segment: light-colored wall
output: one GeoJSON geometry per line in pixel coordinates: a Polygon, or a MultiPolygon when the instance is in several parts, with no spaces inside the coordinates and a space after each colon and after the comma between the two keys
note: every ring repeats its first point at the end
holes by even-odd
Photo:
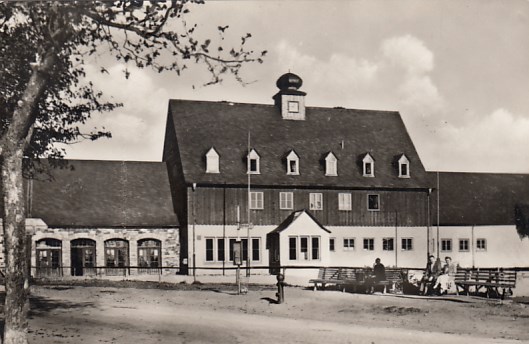
{"type": "Polygon", "coordinates": [[[427,227],[348,227],[342,226],[338,227],[326,227],[331,231],[330,238],[335,238],[335,251],[330,253],[331,266],[351,266],[356,267],[373,266],[375,259],[380,258],[382,263],[387,267],[397,266],[400,267],[423,268],[426,264],[427,254],[427,227]],[[401,250],[401,238],[413,238],[413,249],[408,251],[401,250]],[[394,251],[384,251],[382,244],[383,238],[394,238],[394,251]],[[364,250],[363,245],[364,238],[374,238],[374,250],[364,250]],[[343,238],[355,238],[355,245],[354,249],[344,249],[343,238]]]}
{"type": "MultiPolygon", "coordinates": [[[[280,233],[280,247],[281,265],[298,266],[327,266],[331,264],[329,248],[329,233],[325,231],[318,225],[306,214],[302,214],[286,229],[280,233]],[[311,259],[305,260],[300,254],[300,246],[299,237],[308,235],[309,239],[309,250],[311,250],[311,237],[320,237],[320,258],[316,260],[311,259]],[[298,237],[297,246],[297,260],[289,260],[289,237],[293,236],[298,237]]],[[[309,251],[309,256],[312,254],[309,251]]]]}
{"type": "MultiPolygon", "coordinates": [[[[529,238],[520,238],[514,225],[507,225],[505,226],[441,226],[439,229],[439,239],[452,239],[452,250],[448,252],[444,252],[440,250],[440,257],[451,256],[454,262],[464,267],[529,267],[529,238]],[[470,246],[469,251],[465,252],[459,251],[459,239],[469,239],[470,246]],[[476,245],[476,241],[480,238],[486,239],[487,245],[486,250],[482,251],[477,250],[476,245]]],[[[437,237],[436,228],[433,228],[433,237],[432,241],[437,237]]],[[[435,248],[435,242],[432,243],[435,248]]]]}

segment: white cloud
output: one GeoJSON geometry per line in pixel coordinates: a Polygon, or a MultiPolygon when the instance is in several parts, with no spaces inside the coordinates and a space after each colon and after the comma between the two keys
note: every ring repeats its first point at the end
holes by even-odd
{"type": "Polygon", "coordinates": [[[422,41],[415,37],[410,35],[403,35],[405,36],[394,37],[384,40],[381,45],[381,49],[385,59],[394,65],[405,69],[412,74],[420,74],[432,71],[434,67],[434,55],[432,51],[428,49],[422,41]]]}
{"type": "Polygon", "coordinates": [[[488,115],[481,117],[475,117],[465,124],[457,126],[446,123],[439,123],[438,128],[441,128],[430,139],[420,143],[424,148],[424,152],[431,169],[454,170],[461,170],[461,166],[467,166],[466,171],[501,172],[522,172],[527,173],[529,169],[529,158],[524,147],[529,147],[529,117],[514,114],[505,108],[498,108],[488,115]]]}

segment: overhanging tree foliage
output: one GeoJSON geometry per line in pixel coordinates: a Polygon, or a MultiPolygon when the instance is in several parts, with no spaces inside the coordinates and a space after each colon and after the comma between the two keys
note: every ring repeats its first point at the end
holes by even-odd
{"type": "Polygon", "coordinates": [[[225,33],[229,26],[218,27],[218,42],[214,43],[211,38],[197,39],[197,26],[188,24],[184,18],[191,4],[203,1],[56,1],[0,2],[0,146],[4,211],[3,218],[6,252],[6,290],[4,343],[27,343],[28,281],[25,238],[25,207],[23,193],[23,161],[32,161],[24,158],[43,157],[61,158],[65,152],[55,147],[57,143],[72,143],[84,139],[93,140],[111,135],[106,130],[83,131],[82,126],[94,112],[110,112],[121,104],[104,101],[101,93],[92,86],[84,67],[91,56],[105,52],[113,55],[124,67],[125,79],[129,76],[127,65],[143,68],[151,68],[157,72],[174,72],[177,76],[192,64],[204,64],[211,78],[204,84],[220,83],[224,75],[229,74],[241,82],[240,69],[247,62],[261,62],[266,51],[256,53],[247,49],[249,34],[245,34],[236,47],[223,46],[225,33]]]}

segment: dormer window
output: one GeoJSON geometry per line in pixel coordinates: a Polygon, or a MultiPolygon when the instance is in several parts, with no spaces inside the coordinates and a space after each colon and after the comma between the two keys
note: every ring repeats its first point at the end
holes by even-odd
{"type": "Polygon", "coordinates": [[[363,159],[363,176],[366,177],[374,177],[374,160],[368,152],[363,159]]]}
{"type": "Polygon", "coordinates": [[[326,167],[326,171],[325,175],[328,176],[337,176],[337,159],[334,154],[331,152],[326,156],[325,161],[326,167]]]}
{"type": "Polygon", "coordinates": [[[256,151],[253,148],[248,155],[247,158],[247,173],[250,174],[260,174],[260,158],[256,151]]]}
{"type": "Polygon", "coordinates": [[[405,155],[403,154],[398,161],[399,171],[399,178],[410,178],[409,161],[405,155]]]}
{"type": "Polygon", "coordinates": [[[219,164],[219,155],[213,147],[206,153],[206,173],[220,173],[219,164]]]}
{"type": "Polygon", "coordinates": [[[288,154],[287,159],[287,175],[299,175],[299,158],[296,153],[293,150],[288,154]]]}

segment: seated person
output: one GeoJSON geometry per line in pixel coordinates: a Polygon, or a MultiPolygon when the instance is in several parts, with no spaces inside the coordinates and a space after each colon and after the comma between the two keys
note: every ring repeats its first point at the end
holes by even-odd
{"type": "Polygon", "coordinates": [[[420,284],[420,289],[419,291],[421,295],[429,295],[432,291],[436,281],[441,272],[441,263],[439,258],[435,259],[434,255],[429,255],[428,262],[423,277],[420,284]]]}
{"type": "Polygon", "coordinates": [[[451,257],[446,256],[445,259],[445,265],[443,266],[442,273],[438,277],[436,282],[432,289],[436,291],[441,295],[445,294],[454,287],[455,276],[457,269],[456,265],[452,264],[451,257]]]}

